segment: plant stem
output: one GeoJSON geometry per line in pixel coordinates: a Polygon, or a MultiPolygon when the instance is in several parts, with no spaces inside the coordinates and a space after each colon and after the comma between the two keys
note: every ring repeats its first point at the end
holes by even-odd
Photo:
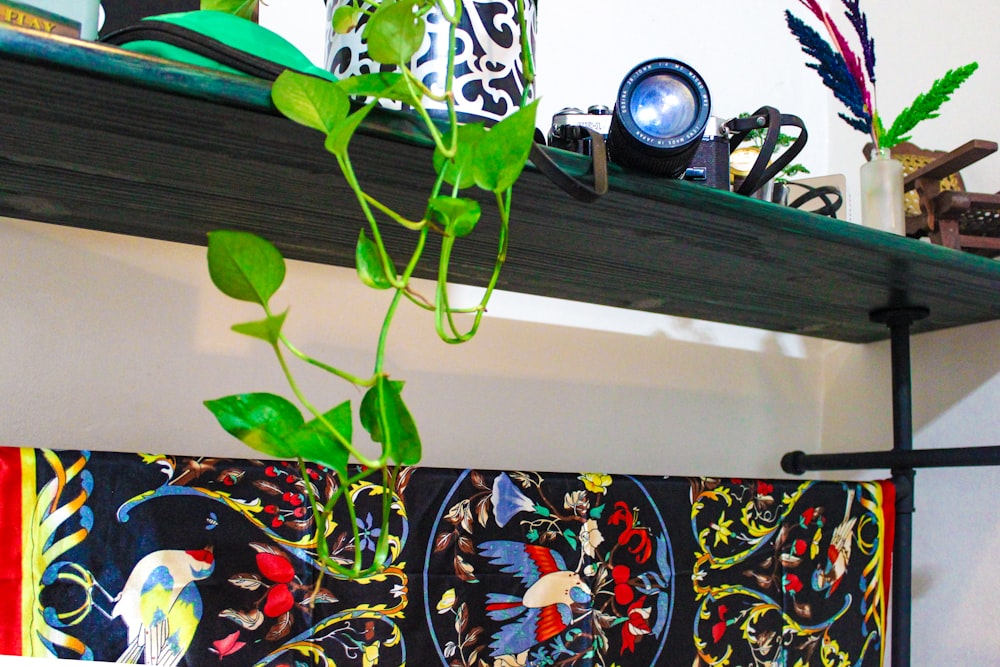
{"type": "Polygon", "coordinates": [[[426,220],[413,221],[403,216],[390,207],[382,203],[374,197],[366,192],[360,190],[359,194],[370,204],[388,216],[393,220],[402,226],[415,231],[423,228],[428,224],[426,220]]]}
{"type": "Polygon", "coordinates": [[[529,41],[528,37],[529,33],[528,28],[524,0],[517,0],[517,7],[519,23],[521,34],[521,54],[522,74],[524,78],[524,88],[522,92],[522,99],[521,104],[524,105],[528,100],[530,91],[535,79],[534,63],[531,53],[532,46],[529,41]]]}
{"type": "Polygon", "coordinates": [[[384,274],[394,288],[400,289],[405,287],[405,283],[400,282],[394,265],[385,246],[378,224],[365,196],[364,191],[358,180],[348,156],[338,154],[337,159],[345,179],[355,194],[364,215],[367,221],[382,262],[384,274]]]}
{"type": "Polygon", "coordinates": [[[404,288],[400,288],[395,290],[393,297],[383,321],[377,346],[373,375],[378,376],[383,374],[386,345],[391,324],[403,293],[404,288]]]}
{"type": "Polygon", "coordinates": [[[374,384],[374,378],[362,378],[322,362],[302,352],[291,343],[283,333],[278,337],[281,342],[293,355],[306,363],[315,366],[355,385],[363,387],[368,387],[374,384]]]}
{"type": "Polygon", "coordinates": [[[280,366],[293,393],[303,405],[330,433],[337,441],[343,447],[363,465],[371,467],[378,467],[385,464],[384,456],[378,459],[370,459],[357,450],[347,438],[327,420],[323,413],[319,411],[305,395],[295,379],[279,346],[273,345],[273,349],[277,356],[280,366]]]}

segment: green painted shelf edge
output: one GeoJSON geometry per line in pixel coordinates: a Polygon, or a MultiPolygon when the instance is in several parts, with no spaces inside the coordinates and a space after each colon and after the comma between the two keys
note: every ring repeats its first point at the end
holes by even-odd
{"type": "MultiPolygon", "coordinates": [[[[268,83],[139,56],[109,47],[0,27],[0,215],[202,245],[210,229],[246,229],[266,236],[291,257],[345,266],[353,265],[353,249],[361,223],[349,191],[341,184],[335,161],[323,151],[320,135],[281,118],[270,105],[268,83]]],[[[509,259],[500,285],[507,290],[852,342],[887,339],[886,327],[869,321],[869,312],[894,304],[929,307],[931,315],[913,326],[916,333],[1000,319],[1000,262],[682,182],[612,172],[611,192],[590,205],[572,200],[538,171],[528,170],[516,189],[509,259]]],[[[374,114],[351,148],[360,174],[388,204],[407,207],[401,194],[407,182],[430,184],[429,147],[410,116],[387,112],[374,114]]],[[[496,241],[495,221],[485,221],[453,261],[452,278],[459,282],[483,285],[496,241]]],[[[565,169],[583,174],[587,162],[578,156],[552,151],[565,169]]],[[[410,243],[404,231],[387,239],[392,243],[410,243]]]]}

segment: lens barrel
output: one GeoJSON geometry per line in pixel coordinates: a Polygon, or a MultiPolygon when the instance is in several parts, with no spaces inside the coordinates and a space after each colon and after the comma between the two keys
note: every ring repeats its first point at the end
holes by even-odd
{"type": "Polygon", "coordinates": [[[711,104],[708,88],[699,74],[687,64],[671,59],[654,59],[636,66],[622,82],[613,111],[607,142],[609,158],[617,164],[657,175],[675,178],[681,177],[697,151],[708,123],[711,104]]]}

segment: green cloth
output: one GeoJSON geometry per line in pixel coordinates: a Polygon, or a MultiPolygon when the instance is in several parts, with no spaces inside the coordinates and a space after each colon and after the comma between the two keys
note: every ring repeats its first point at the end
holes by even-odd
{"type": "MultiPolygon", "coordinates": [[[[216,40],[236,49],[279,64],[293,70],[331,80],[337,80],[330,72],[316,66],[291,43],[278,34],[251,21],[228,13],[208,10],[171,13],[148,17],[144,20],[171,23],[216,40]]],[[[204,56],[165,42],[154,40],[137,40],[124,44],[121,48],[144,54],[226,72],[242,74],[236,70],[204,56]]]]}

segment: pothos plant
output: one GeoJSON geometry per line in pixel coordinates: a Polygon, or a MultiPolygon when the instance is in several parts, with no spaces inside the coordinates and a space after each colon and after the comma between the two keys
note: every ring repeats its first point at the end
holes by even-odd
{"type": "MultiPolygon", "coordinates": [[[[358,374],[314,357],[296,347],[283,331],[288,311],[278,312],[271,303],[285,276],[286,264],[281,254],[269,241],[241,231],[214,231],[208,238],[208,266],[212,282],[227,296],[261,306],[264,318],[232,326],[235,332],[264,341],[273,351],[295,400],[271,393],[243,393],[204,402],[225,430],[253,448],[276,458],[298,460],[304,481],[308,461],[334,470],[338,482],[325,500],[310,484],[305,484],[315,523],[315,558],[327,571],[346,578],[365,578],[379,573],[391,555],[390,519],[400,467],[418,463],[423,449],[415,420],[403,398],[404,382],[386,371],[387,350],[394,318],[403,302],[434,312],[437,334],[449,344],[470,340],[478,329],[506,258],[513,187],[527,161],[535,130],[535,104],[525,98],[517,111],[488,129],[483,123],[459,124],[454,95],[456,31],[464,8],[460,0],[352,0],[333,14],[334,29],[341,33],[363,25],[362,37],[370,57],[392,71],[363,74],[335,82],[289,71],[278,76],[270,94],[277,109],[290,119],[318,131],[354,194],[361,221],[355,255],[357,275],[370,288],[391,292],[369,373],[358,374]],[[366,117],[384,99],[413,107],[434,146],[426,167],[436,175],[430,191],[413,190],[424,215],[413,220],[368,193],[352,166],[350,144],[366,117]],[[473,186],[493,194],[500,224],[492,273],[480,302],[468,308],[451,304],[448,288],[449,263],[454,245],[474,232],[484,212],[477,200],[465,195],[473,186]],[[426,17],[434,11],[450,24],[447,71],[442,90],[432,90],[407,67],[425,39],[426,17]],[[306,395],[292,370],[295,361],[320,369],[364,392],[358,407],[345,400],[331,407],[306,395]],[[351,489],[373,474],[381,474],[381,526],[363,535],[351,489]],[[334,512],[347,510],[353,557],[331,554],[326,540],[335,529],[334,512]],[[420,294],[411,279],[419,262],[437,261],[437,280],[433,296],[420,294]],[[413,232],[415,242],[407,253],[386,246],[383,225],[399,225],[413,232]],[[432,102],[447,109],[446,121],[434,120],[426,108],[432,102]],[[425,256],[431,234],[441,237],[436,260],[425,256]],[[364,557],[363,545],[377,533],[374,557],[364,557]],[[371,440],[362,445],[353,434],[358,421],[371,440]]],[[[533,70],[523,0],[518,0],[525,92],[531,89],[533,70]]],[[[234,1],[233,9],[245,10],[246,3],[234,1]]]]}

